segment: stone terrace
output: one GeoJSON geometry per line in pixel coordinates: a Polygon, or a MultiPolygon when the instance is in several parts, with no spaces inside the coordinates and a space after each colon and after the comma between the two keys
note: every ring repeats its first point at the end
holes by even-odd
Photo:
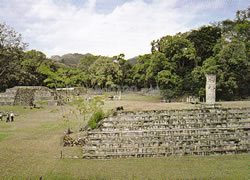
{"type": "Polygon", "coordinates": [[[105,119],[101,122],[98,129],[92,130],[86,132],[85,143],[83,150],[84,158],[107,158],[130,157],[156,157],[174,155],[204,155],[217,154],[240,153],[249,152],[250,116],[250,108],[239,108],[201,107],[201,108],[181,110],[144,111],[138,112],[124,112],[120,113],[116,116],[112,116],[105,119]]]}

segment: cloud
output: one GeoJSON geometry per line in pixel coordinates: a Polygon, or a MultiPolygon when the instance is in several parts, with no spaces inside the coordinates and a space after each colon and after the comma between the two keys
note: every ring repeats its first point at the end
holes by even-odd
{"type": "Polygon", "coordinates": [[[167,34],[174,34],[178,32],[182,32],[190,29],[200,22],[193,23],[201,11],[204,10],[204,5],[207,9],[212,8],[222,8],[225,4],[220,1],[215,1],[207,5],[192,2],[198,6],[192,6],[186,1],[170,0],[166,1],[160,0],[134,0],[126,1],[117,5],[108,13],[100,13],[96,6],[101,0],[86,0],[82,1],[79,7],[79,1],[77,6],[69,1],[64,1],[42,0],[38,1],[26,0],[0,0],[0,22],[3,21],[12,26],[23,35],[25,41],[30,44],[29,49],[37,49],[45,52],[48,56],[57,54],[61,55],[70,52],[89,53],[113,56],[123,52],[129,58],[141,54],[150,52],[150,42],[167,34]]]}

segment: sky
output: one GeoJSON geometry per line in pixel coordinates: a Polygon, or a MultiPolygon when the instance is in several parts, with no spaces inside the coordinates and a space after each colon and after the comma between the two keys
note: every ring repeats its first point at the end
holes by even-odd
{"type": "Polygon", "coordinates": [[[53,55],[62,55],[68,53],[91,53],[95,55],[115,56],[121,53],[125,54],[126,58],[130,58],[150,52],[150,42],[166,35],[173,35],[179,32],[184,32],[192,29],[196,29],[202,25],[207,25],[210,23],[228,19],[233,19],[237,10],[246,9],[249,5],[248,0],[0,0],[0,23],[5,23],[9,26],[14,28],[17,32],[22,34],[23,41],[29,44],[27,50],[34,49],[41,51],[49,57],[53,55]]]}

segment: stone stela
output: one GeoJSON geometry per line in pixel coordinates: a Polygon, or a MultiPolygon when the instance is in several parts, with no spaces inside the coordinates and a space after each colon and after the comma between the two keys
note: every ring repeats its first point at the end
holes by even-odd
{"type": "Polygon", "coordinates": [[[206,77],[206,103],[209,104],[215,104],[216,100],[216,75],[211,74],[207,74],[206,77]]]}

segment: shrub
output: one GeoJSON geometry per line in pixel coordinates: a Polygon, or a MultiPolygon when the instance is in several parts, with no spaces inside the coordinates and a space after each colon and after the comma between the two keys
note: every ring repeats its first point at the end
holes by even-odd
{"type": "Polygon", "coordinates": [[[104,112],[101,110],[99,110],[93,113],[93,114],[88,122],[88,126],[92,129],[98,128],[97,127],[98,121],[99,123],[101,119],[102,120],[105,116],[104,112]]]}

